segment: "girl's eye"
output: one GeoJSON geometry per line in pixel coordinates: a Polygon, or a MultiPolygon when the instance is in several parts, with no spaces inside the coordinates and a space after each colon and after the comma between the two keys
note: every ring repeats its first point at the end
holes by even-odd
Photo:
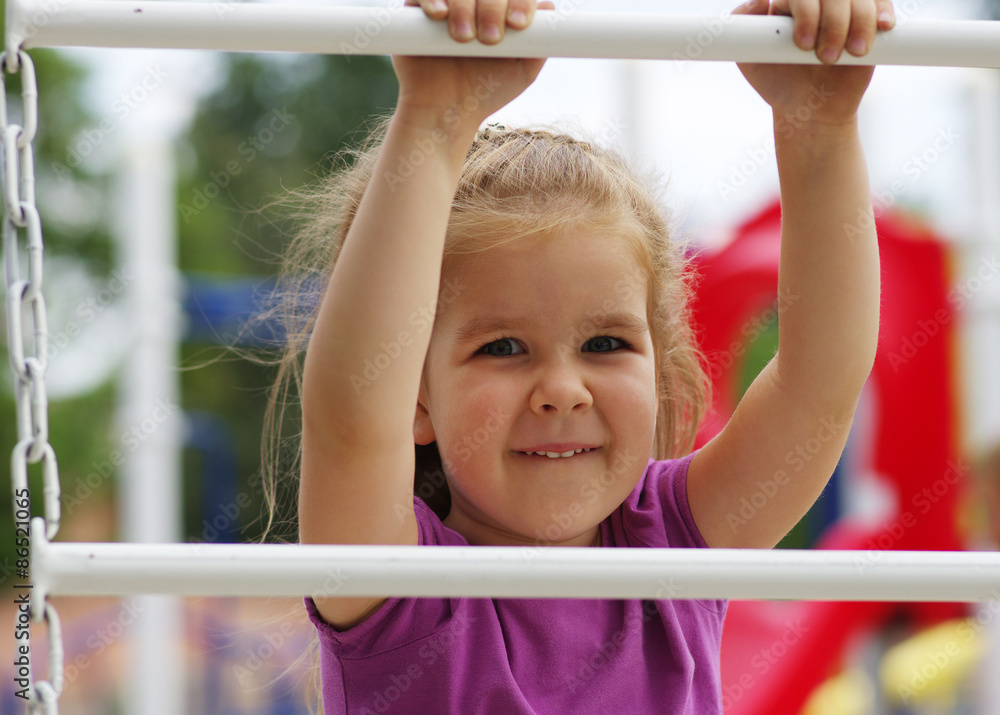
{"type": "MultiPolygon", "coordinates": [[[[523,353],[523,349],[515,338],[504,337],[489,342],[480,347],[476,354],[483,354],[493,357],[503,357],[523,353]]],[[[600,353],[611,352],[622,349],[627,349],[631,347],[627,341],[610,336],[598,336],[587,340],[583,347],[583,352],[596,352],[600,353]]]]}
{"type": "Polygon", "coordinates": [[[478,352],[495,357],[512,355],[517,353],[518,351],[522,352],[518,343],[512,338],[501,338],[483,345],[478,352]]]}
{"type": "Polygon", "coordinates": [[[620,339],[609,336],[600,336],[589,339],[584,346],[584,352],[608,352],[628,346],[626,342],[620,339]]]}

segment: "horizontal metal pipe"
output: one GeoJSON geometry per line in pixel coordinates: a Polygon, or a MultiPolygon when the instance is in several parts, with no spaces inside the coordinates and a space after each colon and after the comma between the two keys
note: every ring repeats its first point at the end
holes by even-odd
{"type": "MultiPolygon", "coordinates": [[[[159,0],[7,0],[8,53],[23,43],[24,48],[72,46],[194,49],[230,51],[267,51],[367,55],[403,54],[469,56],[572,57],[734,61],[809,64],[818,63],[814,53],[798,50],[792,41],[792,19],[780,16],[675,16],[659,14],[597,13],[572,10],[539,11],[532,26],[525,31],[511,31],[501,44],[489,47],[478,42],[458,43],[448,37],[445,23],[428,21],[420,8],[399,6],[361,8],[230,2],[196,3],[159,0]]],[[[889,64],[939,66],[1000,67],[1000,23],[985,21],[907,21],[888,33],[879,33],[869,54],[860,60],[844,52],[840,64],[889,64]]]]}
{"type": "Polygon", "coordinates": [[[32,571],[36,595],[119,595],[149,593],[201,596],[366,596],[662,599],[669,598],[858,601],[1000,601],[1000,552],[902,552],[700,549],[613,549],[553,547],[496,547],[255,545],[51,543],[33,533],[32,571]]]}

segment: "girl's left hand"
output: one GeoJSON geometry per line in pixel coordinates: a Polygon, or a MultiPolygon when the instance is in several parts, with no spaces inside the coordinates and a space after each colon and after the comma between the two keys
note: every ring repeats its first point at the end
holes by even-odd
{"type": "Polygon", "coordinates": [[[750,0],[734,10],[733,14],[762,15],[791,15],[794,19],[794,41],[801,50],[814,50],[822,65],[737,64],[741,71],[757,92],[772,106],[775,117],[794,116],[799,124],[840,125],[853,122],[862,97],[871,79],[874,68],[870,66],[833,66],[844,50],[859,57],[868,53],[877,30],[890,30],[896,21],[891,0],[773,0],[750,0]]]}

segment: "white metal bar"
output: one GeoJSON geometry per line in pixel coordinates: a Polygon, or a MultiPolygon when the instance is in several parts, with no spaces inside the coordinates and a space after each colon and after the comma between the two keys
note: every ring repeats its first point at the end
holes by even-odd
{"type": "MultiPolygon", "coordinates": [[[[198,49],[230,51],[271,51],[364,55],[409,54],[469,56],[572,57],[773,62],[807,64],[818,63],[814,53],[797,50],[791,37],[792,19],[778,16],[674,16],[658,14],[595,13],[572,10],[540,11],[531,27],[521,32],[511,31],[500,45],[489,47],[478,42],[458,43],[447,37],[446,23],[427,20],[420,8],[400,6],[355,8],[232,2],[196,3],[165,0],[7,0],[8,51],[22,43],[26,48],[68,46],[198,49]]],[[[888,33],[879,34],[868,56],[859,60],[844,52],[841,64],[890,64],[940,66],[1000,67],[1000,23],[985,21],[908,21],[888,33]]]]}
{"type": "Polygon", "coordinates": [[[612,549],[509,547],[362,546],[47,543],[33,528],[33,572],[36,595],[114,595],[154,593],[200,596],[285,596],[328,595],[345,596],[623,598],[713,598],[848,601],[1000,601],[1000,552],[881,552],[707,549],[612,549]]]}

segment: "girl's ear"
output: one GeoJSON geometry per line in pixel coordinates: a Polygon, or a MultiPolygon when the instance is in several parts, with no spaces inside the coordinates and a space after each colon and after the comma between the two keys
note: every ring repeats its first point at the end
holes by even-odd
{"type": "Polygon", "coordinates": [[[422,380],[421,385],[419,390],[413,430],[415,444],[426,445],[435,441],[433,425],[432,426],[427,406],[428,401],[425,387],[422,380]]]}

